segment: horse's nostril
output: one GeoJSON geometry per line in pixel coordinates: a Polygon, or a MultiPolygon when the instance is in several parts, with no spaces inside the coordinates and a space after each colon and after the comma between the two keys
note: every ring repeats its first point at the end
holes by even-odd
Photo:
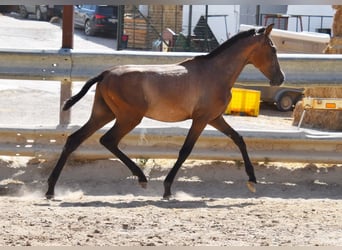
{"type": "Polygon", "coordinates": [[[283,71],[281,69],[281,82],[282,84],[285,80],[285,75],[283,71]]]}
{"type": "Polygon", "coordinates": [[[283,74],[280,80],[280,83],[283,83],[285,80],[285,76],[283,74]]]}

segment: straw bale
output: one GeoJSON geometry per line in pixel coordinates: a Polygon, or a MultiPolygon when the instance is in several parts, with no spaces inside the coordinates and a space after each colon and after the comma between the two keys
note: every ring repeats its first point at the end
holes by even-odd
{"type": "Polygon", "coordinates": [[[342,5],[333,5],[333,7],[336,11],[334,15],[333,26],[333,35],[336,36],[342,36],[342,5]]]}
{"type": "MultiPolygon", "coordinates": [[[[323,110],[307,109],[306,113],[302,122],[301,127],[319,129],[327,130],[332,131],[342,131],[342,111],[330,110],[323,110]]],[[[304,97],[329,98],[342,98],[342,88],[338,87],[317,87],[313,88],[306,88],[304,92],[304,97]]],[[[293,125],[297,126],[299,122],[304,109],[303,107],[302,100],[296,104],[293,114],[293,125]]]]}
{"type": "Polygon", "coordinates": [[[342,54],[342,36],[338,36],[340,37],[333,37],[331,38],[329,43],[326,48],[325,47],[324,53],[329,54],[342,54]]]}
{"type": "Polygon", "coordinates": [[[305,97],[322,98],[342,98],[342,88],[340,87],[309,87],[304,89],[304,95],[305,97]]]}
{"type": "Polygon", "coordinates": [[[333,37],[331,37],[330,41],[326,48],[325,47],[324,53],[329,54],[342,54],[342,5],[333,5],[333,7],[336,11],[334,16],[332,28],[332,33],[333,37]]]}

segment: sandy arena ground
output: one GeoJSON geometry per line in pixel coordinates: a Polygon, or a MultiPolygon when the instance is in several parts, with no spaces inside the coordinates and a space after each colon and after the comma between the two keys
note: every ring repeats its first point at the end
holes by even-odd
{"type": "Polygon", "coordinates": [[[342,188],[341,184],[342,166],[265,163],[256,163],[256,172],[259,183],[255,194],[249,192],[245,185],[246,178],[243,167],[234,162],[192,161],[188,160],[179,173],[173,188],[174,197],[170,201],[161,200],[163,190],[162,182],[173,161],[167,160],[136,160],[142,167],[149,179],[148,189],[140,189],[136,179],[131,177],[129,171],[118,160],[111,160],[91,162],[70,162],[65,168],[57,185],[56,198],[52,202],[43,198],[46,187],[46,179],[52,168],[54,162],[44,162],[26,158],[2,157],[0,161],[1,176],[0,187],[0,217],[1,225],[0,246],[51,246],[59,245],[74,246],[78,245],[85,246],[226,246],[331,246],[342,245],[342,225],[341,221],[342,209],[342,188]]]}

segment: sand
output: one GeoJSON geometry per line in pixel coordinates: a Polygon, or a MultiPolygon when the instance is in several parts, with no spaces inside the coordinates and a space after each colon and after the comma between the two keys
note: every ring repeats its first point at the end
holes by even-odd
{"type": "Polygon", "coordinates": [[[342,245],[342,225],[341,221],[342,209],[342,188],[341,183],[342,165],[285,164],[281,163],[256,163],[256,173],[259,183],[255,194],[248,191],[245,185],[246,178],[243,167],[236,162],[200,161],[188,160],[179,173],[173,187],[173,197],[168,201],[160,199],[163,191],[162,182],[173,161],[167,160],[152,160],[134,159],[141,165],[149,180],[148,188],[142,190],[126,168],[118,160],[105,160],[93,162],[69,162],[65,168],[57,185],[56,196],[52,201],[46,200],[43,195],[46,190],[46,179],[55,162],[44,162],[27,158],[1,157],[0,164],[2,179],[0,183],[0,217],[1,225],[0,246],[191,246],[326,246],[342,245]]]}

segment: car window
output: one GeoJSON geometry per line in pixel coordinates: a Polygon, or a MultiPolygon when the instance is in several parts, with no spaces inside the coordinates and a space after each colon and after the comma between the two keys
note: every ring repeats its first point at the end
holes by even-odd
{"type": "Polygon", "coordinates": [[[98,6],[98,13],[106,16],[112,16],[117,17],[117,6],[98,6]]]}
{"type": "Polygon", "coordinates": [[[92,10],[93,5],[84,5],[81,7],[88,10],[92,10]]]}

